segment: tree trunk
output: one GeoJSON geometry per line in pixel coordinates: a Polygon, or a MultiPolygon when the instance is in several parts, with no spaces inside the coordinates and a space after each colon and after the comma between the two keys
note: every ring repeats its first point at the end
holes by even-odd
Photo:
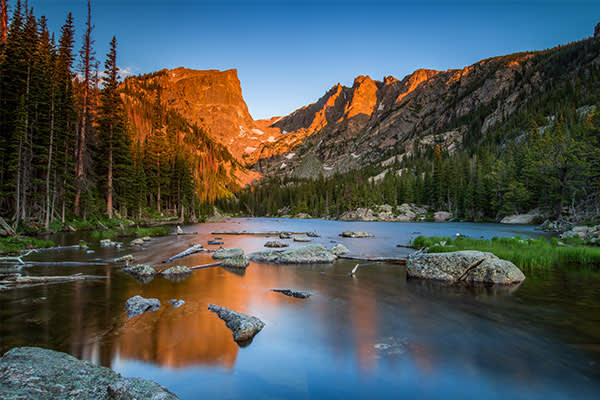
{"type": "Polygon", "coordinates": [[[49,144],[48,157],[47,169],[46,182],[46,199],[45,222],[45,229],[48,230],[51,217],[50,194],[50,182],[52,159],[53,146],[54,128],[54,91],[52,91],[51,100],[51,109],[50,132],[49,144]]]}
{"type": "Polygon", "coordinates": [[[113,136],[113,130],[111,125],[110,132],[109,144],[108,165],[107,190],[107,211],[108,217],[112,219],[113,215],[113,200],[112,196],[113,188],[113,184],[112,180],[113,176],[113,142],[112,144],[113,136]]]}

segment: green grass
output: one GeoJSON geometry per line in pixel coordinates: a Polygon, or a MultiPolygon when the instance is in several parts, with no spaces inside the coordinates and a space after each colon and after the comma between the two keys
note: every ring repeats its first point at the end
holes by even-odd
{"type": "Polygon", "coordinates": [[[97,230],[92,233],[92,238],[96,240],[105,239],[109,239],[114,240],[120,237],[129,237],[133,236],[138,237],[151,236],[149,237],[165,236],[170,233],[170,229],[167,227],[160,226],[162,227],[150,227],[146,228],[134,227],[127,227],[124,229],[116,228],[118,229],[97,230]]]}
{"type": "Polygon", "coordinates": [[[31,237],[14,236],[12,237],[0,238],[0,252],[4,253],[8,253],[17,252],[23,250],[35,248],[45,248],[54,246],[54,242],[47,240],[42,240],[31,237]]]}
{"type": "Polygon", "coordinates": [[[539,267],[547,267],[555,265],[572,263],[600,265],[600,248],[576,245],[569,245],[561,244],[557,239],[547,240],[543,238],[533,239],[523,239],[519,237],[505,238],[494,238],[490,240],[484,240],[465,237],[456,238],[440,237],[429,237],[419,236],[413,240],[412,246],[416,248],[428,247],[430,253],[441,252],[448,252],[464,250],[475,250],[493,253],[500,258],[511,261],[520,268],[539,267]]]}

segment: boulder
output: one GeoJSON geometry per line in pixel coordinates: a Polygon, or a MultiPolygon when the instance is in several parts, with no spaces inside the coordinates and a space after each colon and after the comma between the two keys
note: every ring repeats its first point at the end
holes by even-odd
{"type": "Polygon", "coordinates": [[[215,251],[212,256],[215,259],[223,259],[244,255],[244,253],[243,249],[239,248],[227,248],[223,249],[220,249],[215,251]]]}
{"type": "Polygon", "coordinates": [[[279,238],[282,239],[290,239],[292,238],[292,234],[288,232],[282,232],[279,234],[279,238]]]}
{"type": "Polygon", "coordinates": [[[184,279],[188,277],[192,274],[193,270],[186,266],[174,266],[161,271],[161,275],[165,278],[171,280],[180,280],[184,279]]]}
{"type": "Polygon", "coordinates": [[[293,240],[296,242],[310,242],[311,240],[312,239],[306,236],[294,236],[293,240]]]}
{"type": "Polygon", "coordinates": [[[221,264],[221,266],[226,267],[232,268],[245,269],[249,264],[248,259],[245,255],[241,254],[243,255],[239,255],[222,259],[221,264]]]}
{"type": "Polygon", "coordinates": [[[148,311],[154,311],[158,309],[161,304],[159,300],[155,298],[144,298],[138,295],[132,297],[127,300],[125,305],[127,314],[131,317],[138,315],[148,311]]]}
{"type": "Polygon", "coordinates": [[[313,231],[312,232],[308,232],[307,231],[306,236],[314,238],[317,238],[321,236],[317,233],[313,231]]]}
{"type": "Polygon", "coordinates": [[[323,244],[311,244],[311,245],[283,250],[270,250],[252,253],[248,256],[250,260],[265,263],[288,264],[300,264],[323,263],[332,263],[335,261],[335,257],[323,244]]]}
{"type": "Polygon", "coordinates": [[[281,248],[288,247],[289,245],[285,243],[278,241],[267,241],[264,245],[265,247],[274,248],[281,248]]]}
{"type": "Polygon", "coordinates": [[[443,211],[438,211],[434,213],[434,221],[437,222],[445,222],[454,216],[453,215],[451,212],[443,211]]]}
{"type": "Polygon", "coordinates": [[[250,343],[255,335],[262,330],[265,324],[258,318],[240,313],[234,311],[211,303],[208,308],[211,311],[217,314],[219,318],[225,321],[226,325],[233,333],[233,337],[235,341],[242,345],[246,345],[250,343]]]}
{"type": "Polygon", "coordinates": [[[141,238],[143,240],[141,241],[147,242],[152,240],[150,236],[145,236],[141,238]]]}
{"type": "Polygon", "coordinates": [[[279,293],[281,293],[287,296],[296,298],[305,299],[311,296],[311,293],[302,291],[297,291],[289,289],[271,289],[271,291],[279,293]]]}
{"type": "Polygon", "coordinates": [[[126,266],[123,271],[135,277],[143,280],[151,278],[156,274],[156,270],[152,267],[148,265],[144,264],[136,264],[138,265],[126,266]]]}
{"type": "Polygon", "coordinates": [[[499,222],[505,224],[531,224],[541,215],[537,212],[532,212],[525,214],[519,214],[506,216],[499,222]]]}
{"type": "Polygon", "coordinates": [[[366,232],[360,232],[350,231],[348,230],[341,233],[340,236],[344,237],[353,238],[364,238],[373,237],[375,236],[371,234],[366,232]]]}
{"type": "Polygon", "coordinates": [[[332,247],[331,252],[336,256],[337,256],[349,253],[350,251],[347,247],[342,244],[338,243],[332,247]]]}
{"type": "Polygon", "coordinates": [[[114,262],[123,262],[127,263],[134,260],[134,256],[132,254],[128,254],[123,256],[122,256],[115,259],[114,262]]]}
{"type": "Polygon", "coordinates": [[[108,368],[96,365],[87,361],[82,361],[65,353],[34,347],[21,347],[11,349],[0,358],[0,399],[29,399],[33,400],[52,399],[133,399],[176,400],[176,396],[160,385],[151,381],[139,378],[125,378],[108,368]]]}
{"type": "Polygon", "coordinates": [[[133,239],[130,243],[131,246],[140,246],[144,244],[144,240],[140,238],[133,239]]]}
{"type": "Polygon", "coordinates": [[[114,247],[118,244],[110,239],[103,239],[101,240],[100,241],[100,246],[103,247],[114,247]]]}
{"type": "Polygon", "coordinates": [[[513,284],[523,281],[525,277],[521,270],[512,263],[497,257],[491,253],[476,251],[459,251],[446,253],[420,253],[409,256],[407,263],[407,277],[454,282],[460,280],[471,283],[500,284],[513,284]],[[484,260],[476,266],[469,270],[467,269],[479,260],[484,260]]]}

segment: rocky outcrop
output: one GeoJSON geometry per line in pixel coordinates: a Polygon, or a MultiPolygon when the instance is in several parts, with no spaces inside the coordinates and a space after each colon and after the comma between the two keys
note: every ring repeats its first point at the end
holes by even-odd
{"type": "Polygon", "coordinates": [[[397,207],[393,207],[386,204],[377,206],[372,209],[368,208],[359,208],[355,210],[348,211],[342,214],[339,219],[349,221],[373,221],[396,222],[407,222],[420,221],[426,218],[427,209],[413,204],[406,204],[406,203],[397,207]]]}
{"type": "Polygon", "coordinates": [[[338,243],[332,247],[331,252],[336,256],[338,256],[346,254],[350,252],[350,251],[347,247],[342,244],[338,243]]]}
{"type": "Polygon", "coordinates": [[[536,211],[534,211],[524,214],[519,214],[506,216],[499,222],[505,224],[530,224],[534,223],[536,219],[540,217],[540,213],[536,211]]]}
{"type": "Polygon", "coordinates": [[[226,325],[233,333],[233,339],[241,345],[248,345],[257,333],[261,331],[265,325],[261,320],[253,316],[249,316],[211,303],[208,308],[211,311],[217,314],[219,318],[225,321],[226,325]]]}
{"type": "Polygon", "coordinates": [[[600,245],[600,224],[595,226],[576,226],[560,235],[561,239],[565,239],[577,237],[581,239],[585,242],[591,244],[600,245]]]}
{"type": "Polygon", "coordinates": [[[434,221],[437,222],[445,222],[452,218],[453,216],[454,215],[450,212],[444,211],[438,211],[434,213],[434,221]]]}
{"type": "Polygon", "coordinates": [[[303,291],[299,291],[288,289],[271,289],[271,291],[283,294],[287,296],[301,299],[305,299],[311,297],[311,293],[303,291]]]}
{"type": "Polygon", "coordinates": [[[358,232],[348,230],[341,233],[340,236],[350,238],[365,238],[374,237],[374,235],[370,234],[370,233],[358,231],[358,232]]]}
{"type": "Polygon", "coordinates": [[[446,253],[420,253],[409,256],[407,263],[407,276],[411,278],[429,279],[450,282],[463,281],[469,283],[502,284],[514,284],[524,280],[525,276],[513,263],[501,259],[490,253],[475,251],[459,251],[446,253]]]}
{"type": "Polygon", "coordinates": [[[248,258],[253,261],[264,263],[287,264],[302,264],[325,263],[332,263],[335,261],[335,257],[323,244],[312,244],[306,246],[282,250],[271,250],[253,253],[249,254],[248,258]]]}
{"type": "Polygon", "coordinates": [[[96,365],[87,361],[82,361],[65,353],[34,347],[21,347],[11,349],[0,358],[0,399],[28,399],[35,400],[58,399],[133,399],[176,400],[176,396],[163,387],[151,381],[139,378],[125,378],[108,368],[96,365]]]}
{"type": "Polygon", "coordinates": [[[131,317],[139,315],[149,311],[154,311],[160,308],[161,303],[158,299],[154,298],[144,298],[138,295],[132,297],[127,300],[125,305],[127,314],[131,317]]]}

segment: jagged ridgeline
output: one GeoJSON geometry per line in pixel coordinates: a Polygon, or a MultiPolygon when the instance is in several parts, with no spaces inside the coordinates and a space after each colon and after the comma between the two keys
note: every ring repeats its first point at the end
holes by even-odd
{"type": "Polygon", "coordinates": [[[162,96],[168,72],[164,70],[153,73],[126,78],[120,88],[121,97],[129,120],[133,128],[133,143],[139,143],[146,158],[153,158],[156,165],[164,165],[172,167],[178,163],[185,163],[193,177],[196,195],[202,201],[211,202],[218,198],[228,196],[240,188],[237,176],[245,169],[235,160],[226,147],[214,141],[208,136],[203,128],[190,122],[168,104],[162,96]]]}
{"type": "MultiPolygon", "coordinates": [[[[419,70],[400,81],[388,76],[382,83],[360,76],[351,88],[337,85],[318,101],[277,121],[274,125],[288,132],[281,140],[291,140],[301,136],[301,144],[257,162],[260,171],[271,178],[241,195],[239,203],[223,201],[221,206],[227,210],[247,212],[257,215],[308,213],[317,216],[337,216],[349,210],[387,204],[417,203],[430,206],[430,210],[448,210],[461,219],[495,220],[505,215],[537,209],[553,215],[567,214],[579,217],[597,215],[600,205],[600,33],[594,37],[548,50],[515,54],[487,59],[461,70],[439,71],[419,70]],[[317,183],[307,178],[323,175],[317,183]]],[[[279,141],[265,146],[278,147],[279,141]]]]}

